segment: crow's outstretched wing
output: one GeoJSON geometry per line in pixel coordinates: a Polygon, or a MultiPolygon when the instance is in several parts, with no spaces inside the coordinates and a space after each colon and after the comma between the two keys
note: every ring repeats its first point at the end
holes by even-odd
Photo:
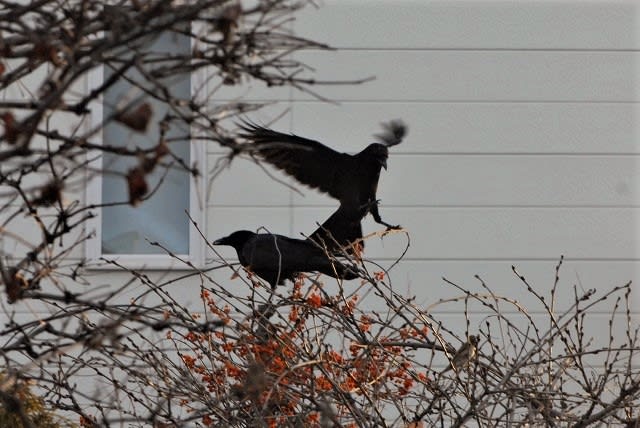
{"type": "Polygon", "coordinates": [[[255,150],[262,159],[292,176],[301,183],[320,190],[339,200],[343,197],[346,182],[344,174],[351,169],[350,161],[352,156],[334,150],[317,141],[290,134],[281,133],[253,124],[245,123],[241,125],[244,132],[241,136],[254,144],[255,150]]]}

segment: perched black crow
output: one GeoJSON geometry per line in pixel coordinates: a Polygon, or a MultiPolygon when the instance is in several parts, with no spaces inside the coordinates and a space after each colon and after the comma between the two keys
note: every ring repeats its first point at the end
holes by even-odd
{"type": "Polygon", "coordinates": [[[285,279],[293,280],[297,273],[317,271],[335,278],[349,279],[355,279],[358,275],[349,268],[336,261],[332,261],[325,252],[313,243],[305,240],[289,238],[281,235],[264,233],[258,234],[245,230],[239,230],[228,236],[214,241],[213,245],[228,245],[234,247],[238,255],[239,260],[242,265],[266,281],[273,287],[279,284],[283,284],[285,279]]]}
{"type": "Polygon", "coordinates": [[[378,223],[390,228],[399,228],[383,221],[379,213],[376,195],[381,168],[387,169],[388,147],[400,144],[407,131],[406,125],[401,120],[395,120],[383,125],[384,132],[376,136],[379,142],[373,143],[355,155],[340,153],[316,141],[290,134],[281,133],[250,123],[242,124],[243,132],[242,137],[253,143],[256,153],[267,162],[282,170],[304,184],[326,193],[340,201],[340,207],[336,214],[348,219],[349,223],[360,220],[370,212],[378,223]]]}

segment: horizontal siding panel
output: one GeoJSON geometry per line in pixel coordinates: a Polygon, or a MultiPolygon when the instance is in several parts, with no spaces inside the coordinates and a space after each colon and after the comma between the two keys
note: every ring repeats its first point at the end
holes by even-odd
{"type": "MultiPolygon", "coordinates": [[[[568,101],[591,102],[614,101],[637,101],[639,90],[637,75],[639,52],[551,52],[529,51],[494,51],[488,52],[466,51],[364,51],[307,51],[296,53],[296,58],[311,67],[315,79],[327,81],[341,81],[375,76],[375,80],[359,85],[321,85],[314,88],[316,92],[330,100],[459,101],[568,101]]],[[[309,100],[310,95],[295,91],[292,99],[309,100]]],[[[265,96],[256,92],[255,97],[265,96]]]]}
{"type": "MultiPolygon", "coordinates": [[[[292,181],[274,168],[266,164],[258,164],[251,159],[241,158],[235,158],[228,166],[221,170],[210,183],[208,189],[208,205],[213,206],[288,206],[291,202],[291,190],[292,181]]],[[[211,155],[208,158],[208,165],[212,166],[225,160],[225,156],[211,155]]]]}
{"type": "MultiPolygon", "coordinates": [[[[553,260],[562,255],[569,258],[584,259],[640,259],[640,253],[637,243],[637,224],[640,217],[640,209],[636,208],[412,208],[386,207],[382,204],[380,211],[382,218],[389,223],[402,225],[410,235],[410,244],[406,256],[410,259],[544,259],[553,260]]],[[[381,239],[375,237],[368,240],[366,256],[372,258],[396,259],[402,254],[407,244],[407,237],[402,233],[394,233],[381,239]]],[[[293,231],[308,233],[314,230],[316,222],[323,222],[335,208],[321,208],[294,208],[293,231]]],[[[366,234],[385,229],[373,222],[369,216],[362,225],[366,234]]]]}
{"type": "MultiPolygon", "coordinates": [[[[640,203],[637,185],[640,180],[640,160],[636,157],[608,156],[529,156],[415,155],[391,154],[388,171],[382,171],[377,195],[385,206],[559,206],[634,206],[640,203]]],[[[281,206],[336,205],[336,201],[314,189],[298,184],[267,164],[260,166],[250,160],[237,158],[211,182],[208,204],[215,206],[258,207],[263,206],[281,206]],[[240,187],[240,183],[251,183],[240,187]]],[[[221,157],[209,156],[209,165],[213,165],[221,157]]]]}
{"type": "MultiPolygon", "coordinates": [[[[504,261],[460,261],[416,260],[404,261],[392,267],[393,262],[375,260],[366,263],[367,271],[372,272],[390,269],[380,289],[388,296],[392,293],[385,287],[391,288],[393,292],[410,299],[415,306],[423,310],[441,314],[456,313],[461,314],[462,303],[448,303],[444,301],[455,299],[462,302],[465,296],[460,290],[444,281],[443,277],[474,293],[485,296],[489,293],[474,276],[478,274],[494,295],[514,300],[527,309],[527,313],[538,314],[545,313],[544,305],[532,294],[526,290],[526,286],[516,277],[511,268],[511,263],[504,261]]],[[[591,289],[596,289],[598,297],[614,287],[626,284],[640,272],[640,262],[601,261],[592,262],[565,260],[561,268],[555,296],[555,310],[566,311],[574,305],[574,285],[579,296],[591,289]]],[[[551,291],[554,284],[557,261],[529,261],[514,261],[518,273],[524,276],[535,292],[545,298],[547,305],[551,300],[551,291]]],[[[358,307],[363,311],[379,311],[384,313],[387,308],[383,299],[376,295],[369,283],[362,286],[360,280],[344,281],[344,292],[347,297],[354,293],[360,297],[358,307]]],[[[245,273],[239,278],[231,279],[233,270],[227,267],[209,273],[229,290],[244,290],[245,273]]],[[[337,281],[327,276],[319,276],[328,295],[338,295],[341,289],[337,281]]],[[[517,313],[517,307],[504,301],[500,309],[506,313],[517,313]]],[[[474,304],[473,313],[487,313],[492,312],[486,307],[474,304]]],[[[593,314],[609,313],[607,304],[594,308],[593,314]]],[[[633,290],[630,299],[631,304],[640,302],[640,296],[638,290],[633,290]]],[[[285,295],[292,285],[289,281],[285,286],[277,289],[285,295]]],[[[217,266],[221,259],[213,258],[208,266],[217,266]]],[[[236,258],[228,258],[228,262],[235,263],[236,258]]],[[[638,313],[636,306],[632,305],[632,312],[638,313]]]]}
{"type": "MultiPolygon", "coordinates": [[[[391,149],[392,153],[578,153],[640,153],[640,135],[637,131],[640,120],[640,106],[630,103],[489,103],[363,102],[346,102],[338,104],[299,101],[293,103],[293,133],[318,140],[340,151],[357,152],[373,140],[373,134],[379,132],[379,123],[398,118],[404,120],[410,129],[404,143],[391,149]]],[[[282,132],[288,129],[278,127],[282,132]]]]}
{"type": "MultiPolygon", "coordinates": [[[[42,320],[60,313],[60,310],[56,307],[46,303],[41,300],[33,299],[22,299],[16,301],[9,306],[7,304],[7,309],[0,314],[0,323],[2,331],[10,330],[10,321],[14,320],[17,322],[32,322],[37,323],[37,321],[42,320]]],[[[44,292],[53,291],[54,288],[49,289],[48,287],[53,287],[50,283],[46,283],[46,278],[44,283],[39,284],[44,292]]],[[[61,282],[66,282],[68,277],[60,275],[61,282]]],[[[2,297],[6,300],[6,295],[2,297]]]]}
{"type": "MultiPolygon", "coordinates": [[[[211,119],[217,119],[217,124],[223,128],[231,132],[235,132],[239,131],[239,126],[243,120],[248,120],[257,124],[280,130],[284,132],[289,130],[292,122],[291,104],[288,102],[280,102],[272,104],[256,103],[244,107],[244,114],[240,117],[234,113],[233,108],[230,111],[228,103],[220,103],[215,101],[207,104],[206,116],[211,119]]],[[[191,128],[197,138],[207,141],[207,145],[206,152],[214,154],[228,154],[230,150],[221,146],[216,141],[208,141],[211,137],[211,132],[208,124],[200,124],[191,128]]]]}
{"type": "MultiPolygon", "coordinates": [[[[544,307],[525,290],[524,286],[512,273],[510,263],[502,261],[405,261],[391,268],[385,281],[399,294],[411,298],[416,306],[424,310],[431,309],[440,314],[455,312],[454,304],[440,304],[432,306],[442,299],[450,299],[461,296],[461,292],[442,281],[443,276],[474,293],[486,293],[474,275],[479,275],[496,295],[516,300],[525,306],[530,313],[541,313],[544,307]]],[[[590,262],[566,260],[560,271],[560,279],[556,294],[556,307],[559,311],[566,310],[573,302],[573,286],[577,285],[579,294],[595,287],[599,295],[613,287],[625,284],[640,272],[640,263],[607,261],[590,262]]],[[[211,282],[196,275],[183,278],[184,273],[145,271],[152,281],[171,293],[178,303],[191,307],[195,311],[202,311],[199,298],[200,286],[211,287],[211,282]],[[172,293],[174,289],[181,293],[172,293]]],[[[525,276],[535,291],[550,300],[550,292],[555,276],[556,261],[516,261],[515,263],[519,273],[525,276]]],[[[231,293],[242,296],[248,293],[245,274],[235,278],[231,267],[221,266],[222,257],[212,256],[206,264],[207,277],[231,293]]],[[[126,283],[131,277],[128,273],[115,271],[107,273],[92,271],[88,274],[95,292],[85,297],[100,299],[107,285],[119,286],[126,283]]],[[[359,281],[347,281],[345,285],[345,294],[356,293],[361,296],[359,309],[379,311],[385,309],[382,299],[373,295],[368,284],[358,290],[359,281]]],[[[44,317],[58,313],[56,309],[36,301],[18,301],[10,308],[18,314],[27,313],[33,320],[36,313],[44,317]]],[[[149,290],[147,286],[135,281],[121,294],[111,299],[111,303],[125,305],[149,290]]],[[[58,285],[73,291],[87,293],[86,288],[65,277],[57,277],[58,285]]],[[[323,276],[319,278],[329,294],[339,293],[335,279],[323,276]]],[[[152,293],[146,293],[145,302],[148,306],[162,303],[160,297],[152,293]]],[[[640,297],[636,289],[631,296],[631,303],[640,303],[640,297]]],[[[225,251],[224,259],[235,264],[235,254],[227,256],[225,251]]],[[[278,291],[283,294],[290,290],[291,283],[284,287],[279,287],[278,291]]],[[[514,312],[513,306],[506,305],[502,308],[505,312],[514,312]]],[[[367,268],[373,272],[381,269],[368,263],[367,268]]],[[[45,292],[53,286],[45,281],[42,285],[45,292]]],[[[606,313],[604,307],[597,307],[593,313],[606,313]]],[[[390,262],[380,261],[382,268],[390,268],[390,262]]],[[[487,312],[487,308],[477,308],[477,312],[487,312]]],[[[632,311],[637,314],[636,306],[632,305],[632,311]]],[[[266,291],[256,290],[262,295],[266,291]]]]}
{"type": "MultiPolygon", "coordinates": [[[[61,293],[61,288],[77,294],[85,301],[99,302],[107,298],[110,305],[117,305],[142,304],[150,308],[159,305],[167,304],[165,293],[170,293],[173,302],[202,312],[203,306],[200,297],[201,285],[207,286],[207,281],[198,275],[188,274],[183,271],[157,270],[145,270],[144,274],[150,283],[160,287],[152,290],[148,283],[143,283],[131,273],[121,270],[100,270],[88,269],[83,272],[83,279],[89,280],[90,285],[71,279],[71,273],[73,266],[61,270],[69,275],[55,275],[56,285],[52,285],[47,278],[41,284],[43,293],[61,293]],[[116,295],[107,297],[107,290],[111,291],[120,290],[116,295]]],[[[61,310],[53,305],[49,305],[37,300],[19,300],[10,307],[17,314],[28,314],[30,320],[36,320],[35,314],[39,314],[43,318],[57,314],[60,315],[61,310]]],[[[218,275],[218,264],[210,263],[205,267],[212,270],[208,274],[215,275],[215,279],[228,279],[231,275],[218,275]]]]}
{"type": "MultiPolygon", "coordinates": [[[[291,229],[292,222],[292,213],[290,208],[284,207],[270,207],[252,208],[224,207],[210,206],[207,212],[207,237],[210,242],[222,237],[226,236],[237,230],[248,230],[260,233],[272,233],[293,236],[291,229]]],[[[237,258],[235,251],[231,247],[221,246],[215,248],[222,257],[229,258],[237,258]]],[[[207,251],[208,256],[212,255],[212,250],[208,248],[207,251]]]]}
{"type": "MultiPolygon", "coordinates": [[[[91,119],[90,115],[80,117],[73,113],[56,111],[52,113],[42,124],[46,124],[46,128],[49,132],[56,133],[66,136],[80,137],[91,130],[91,119]]],[[[39,149],[45,149],[62,143],[54,140],[48,140],[42,137],[34,137],[33,147],[39,149]]],[[[92,134],[90,142],[96,143],[96,136],[92,134]]]]}
{"type": "Polygon", "coordinates": [[[254,101],[285,101],[290,98],[291,90],[288,86],[268,86],[262,81],[252,78],[244,79],[233,85],[222,84],[222,78],[216,76],[211,78],[209,85],[209,99],[218,102],[222,101],[226,102],[230,101],[234,102],[243,103],[254,101]]]}
{"type": "MultiPolygon", "coordinates": [[[[615,348],[627,343],[626,332],[628,324],[623,314],[621,310],[613,321],[611,331],[609,327],[610,314],[588,314],[582,323],[584,336],[582,342],[586,350],[607,349],[610,345],[615,348]],[[611,334],[615,337],[612,343],[608,342],[611,334]]],[[[507,328],[506,322],[480,313],[471,313],[470,318],[470,334],[478,334],[481,326],[486,333],[486,322],[490,323],[493,342],[511,358],[522,358],[525,354],[520,352],[520,345],[514,349],[514,342],[518,344],[521,340],[508,337],[506,333],[507,328]],[[501,331],[505,335],[501,337],[501,331]],[[499,324],[503,326],[501,330],[499,324]]],[[[436,314],[434,318],[448,328],[454,331],[460,339],[464,337],[466,329],[466,323],[462,314],[452,314],[440,315],[436,314]]],[[[581,359],[587,373],[595,372],[603,365],[607,357],[607,351],[594,355],[586,354],[581,359]]],[[[515,327],[520,328],[522,335],[532,323],[523,315],[515,316],[511,315],[507,317],[515,327]]],[[[535,315],[531,317],[540,330],[540,335],[545,335],[549,329],[550,321],[548,316],[542,315],[535,315]]],[[[565,347],[557,335],[557,340],[554,346],[553,355],[567,355],[565,347]]],[[[480,344],[481,353],[486,353],[489,359],[492,351],[486,344],[486,338],[482,337],[480,344]]],[[[621,351],[621,358],[616,362],[620,367],[628,362],[629,351],[621,351]]],[[[573,322],[568,329],[576,344],[578,333],[573,322]]],[[[640,317],[632,316],[630,322],[632,328],[640,323],[640,317]]],[[[443,366],[442,353],[437,353],[436,364],[443,366]]],[[[528,332],[530,339],[536,339],[536,333],[531,327],[528,332]]],[[[613,308],[613,302],[605,302],[601,307],[613,308]]],[[[532,342],[526,344],[527,351],[535,347],[532,342]]],[[[638,367],[639,362],[636,357],[633,362],[634,367],[638,367]]],[[[616,358],[612,355],[608,355],[612,361],[616,358]]],[[[446,333],[445,338],[452,337],[446,333]]],[[[511,335],[517,337],[521,335],[511,335]]]]}
{"type": "MultiPolygon", "coordinates": [[[[407,260],[393,266],[388,274],[387,281],[395,292],[407,297],[415,297],[414,304],[425,309],[441,300],[464,296],[462,292],[442,279],[443,277],[472,292],[484,295],[488,292],[474,276],[479,276],[494,294],[516,300],[524,304],[531,313],[544,311],[543,305],[528,292],[525,285],[516,277],[511,268],[514,264],[520,275],[524,276],[535,292],[545,297],[547,304],[551,301],[551,290],[554,284],[557,261],[488,261],[424,260],[407,260]]],[[[590,289],[596,289],[601,293],[616,286],[622,286],[640,274],[640,263],[628,261],[586,261],[566,260],[561,267],[556,295],[556,308],[564,311],[574,303],[574,285],[578,287],[578,294],[590,289]]],[[[383,306],[378,297],[369,297],[366,306],[382,310],[383,306]]],[[[633,289],[630,302],[640,303],[640,290],[633,289]]],[[[387,270],[393,263],[389,261],[380,261],[379,264],[387,270]]],[[[368,270],[373,271],[381,270],[369,264],[368,270]]],[[[442,305],[441,310],[450,310],[450,306],[442,305]]],[[[506,305],[503,309],[507,311],[515,309],[506,305]]],[[[433,310],[440,310],[437,305],[433,310]]]]}
{"type": "MultiPolygon", "coordinates": [[[[12,217],[8,223],[4,223],[18,210],[9,208],[0,213],[0,225],[3,229],[0,233],[0,253],[4,256],[8,256],[20,260],[45,240],[41,227],[33,216],[23,214],[12,217]]],[[[84,255],[84,242],[80,242],[86,234],[82,225],[65,234],[61,241],[57,240],[55,244],[49,245],[47,250],[41,252],[39,258],[50,260],[56,259],[54,264],[60,263],[66,260],[80,260],[84,255]]],[[[53,226],[57,223],[58,211],[52,208],[38,209],[40,218],[49,231],[53,226]]]]}
{"type": "MultiPolygon", "coordinates": [[[[382,170],[377,196],[385,206],[484,206],[488,205],[547,206],[585,206],[639,205],[640,201],[637,185],[640,180],[640,159],[636,157],[606,156],[589,157],[571,156],[520,156],[412,155],[392,154],[388,162],[388,171],[382,170]]],[[[303,194],[294,193],[293,198],[294,205],[318,205],[335,202],[313,190],[301,187],[303,194]]]]}
{"type": "MultiPolygon", "coordinates": [[[[21,187],[25,192],[26,196],[31,199],[35,199],[40,193],[40,189],[52,181],[55,178],[51,172],[49,163],[44,163],[38,171],[25,175],[21,182],[21,187]]],[[[62,201],[65,207],[78,202],[83,203],[85,199],[86,190],[84,188],[84,177],[80,177],[76,176],[67,181],[62,191],[62,201]]],[[[24,201],[20,196],[14,198],[17,194],[14,188],[7,186],[0,186],[0,204],[4,204],[10,201],[13,207],[22,206],[24,201]]],[[[20,163],[16,163],[17,167],[23,165],[27,168],[32,164],[33,160],[21,160],[20,163]]],[[[60,171],[65,169],[62,162],[55,166],[59,167],[56,173],[60,175],[60,171]]],[[[18,178],[18,174],[14,174],[11,178],[18,178]]]]}
{"type": "MultiPolygon", "coordinates": [[[[455,312],[456,303],[445,303],[443,301],[465,297],[461,291],[444,281],[443,277],[471,292],[487,296],[488,290],[482,287],[475,274],[482,279],[494,295],[517,301],[526,308],[529,313],[546,313],[543,304],[532,294],[526,291],[526,287],[513,273],[510,263],[502,261],[404,261],[392,267],[384,281],[396,293],[410,299],[418,308],[442,313],[455,312]]],[[[555,307],[557,311],[566,311],[574,305],[574,285],[579,295],[595,288],[599,296],[614,287],[624,285],[640,273],[640,262],[589,262],[568,260],[563,262],[555,295],[555,307]]],[[[519,261],[514,263],[519,274],[524,276],[537,294],[543,296],[548,304],[551,300],[551,291],[554,285],[556,261],[519,261]]],[[[246,290],[246,273],[239,278],[233,278],[233,269],[229,267],[219,267],[222,259],[214,256],[206,266],[216,268],[207,274],[227,290],[235,290],[242,295],[246,290]]],[[[383,299],[373,293],[370,284],[359,289],[360,280],[344,281],[346,296],[356,292],[360,297],[359,309],[364,310],[383,311],[386,307],[383,299]]],[[[323,282],[325,291],[331,296],[339,293],[338,283],[332,278],[322,276],[318,279],[323,282]]],[[[367,270],[374,272],[389,268],[392,262],[374,261],[375,265],[367,262],[367,270]]],[[[506,314],[518,311],[515,306],[505,303],[502,309],[506,314]]],[[[631,303],[638,303],[640,298],[638,290],[632,290],[631,303]]],[[[286,294],[292,285],[289,281],[284,287],[278,287],[279,292],[286,294]]],[[[607,313],[608,307],[596,307],[593,313],[607,313]]],[[[237,263],[235,257],[224,258],[230,263],[237,263]]],[[[478,312],[489,312],[486,307],[477,307],[478,312]]],[[[390,295],[389,291],[382,286],[385,294],[390,295]]],[[[186,286],[194,281],[184,281],[186,286]]]]}
{"type": "MultiPolygon", "coordinates": [[[[330,100],[341,101],[517,101],[629,102],[638,100],[638,81],[636,73],[640,52],[618,51],[573,52],[561,51],[444,51],[382,50],[332,51],[309,50],[295,53],[295,59],[307,65],[307,74],[298,76],[320,82],[343,82],[339,84],[320,83],[311,87],[320,96],[330,100]],[[360,84],[348,84],[368,77],[375,80],[360,84]]],[[[215,93],[216,100],[274,101],[318,99],[314,94],[280,87],[267,87],[261,83],[248,81],[240,85],[220,87],[215,93]]]]}
{"type": "Polygon", "coordinates": [[[637,49],[640,45],[640,37],[636,30],[640,15],[638,4],[624,0],[583,2],[579,1],[432,1],[404,0],[398,1],[327,0],[320,2],[319,8],[307,8],[296,15],[295,30],[299,35],[340,48],[493,49],[637,49]]]}
{"type": "MultiPolygon", "coordinates": [[[[38,98],[39,89],[44,83],[48,73],[48,63],[43,63],[36,68],[25,73],[25,75],[0,91],[0,100],[5,101],[22,101],[36,99],[38,98]]],[[[23,66],[24,60],[8,59],[3,62],[6,67],[5,75],[12,72],[23,66]]],[[[20,114],[16,114],[16,117],[20,117],[20,114]]]]}

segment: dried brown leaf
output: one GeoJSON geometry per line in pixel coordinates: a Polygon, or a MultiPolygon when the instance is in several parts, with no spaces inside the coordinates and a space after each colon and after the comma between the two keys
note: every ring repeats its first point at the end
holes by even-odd
{"type": "Polygon", "coordinates": [[[238,2],[227,7],[223,10],[217,24],[217,29],[222,35],[224,44],[228,44],[232,41],[235,31],[238,26],[238,21],[242,13],[242,8],[240,2],[238,2]]]}
{"type": "Polygon", "coordinates": [[[17,142],[17,138],[19,133],[15,117],[12,112],[4,112],[0,117],[3,121],[5,130],[3,137],[8,143],[13,145],[17,142]]]}
{"type": "Polygon", "coordinates": [[[24,277],[15,267],[10,267],[3,276],[3,280],[5,283],[5,288],[8,298],[8,303],[13,303],[21,298],[24,290],[28,287],[28,283],[24,277]]]}
{"type": "Polygon", "coordinates": [[[137,206],[142,200],[149,190],[149,186],[148,186],[144,172],[140,167],[136,167],[129,170],[127,175],[127,179],[129,195],[129,203],[133,206],[137,206]]]}
{"type": "Polygon", "coordinates": [[[170,153],[170,151],[167,144],[165,140],[161,140],[158,144],[155,149],[156,158],[160,159],[161,158],[170,153]]]}
{"type": "Polygon", "coordinates": [[[54,204],[62,199],[62,195],[61,192],[63,188],[63,183],[58,180],[53,180],[41,187],[38,197],[31,202],[35,205],[49,206],[54,204]]]}
{"type": "Polygon", "coordinates": [[[155,167],[157,163],[158,159],[157,157],[145,157],[141,159],[140,167],[145,174],[152,172],[155,167]]]}
{"type": "Polygon", "coordinates": [[[128,110],[117,115],[116,118],[117,121],[134,130],[140,132],[146,132],[153,112],[151,105],[148,103],[144,103],[132,110],[128,110]]]}

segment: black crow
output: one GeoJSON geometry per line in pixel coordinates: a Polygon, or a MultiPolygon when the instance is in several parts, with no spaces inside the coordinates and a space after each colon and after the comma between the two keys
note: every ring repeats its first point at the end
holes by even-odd
{"type": "Polygon", "coordinates": [[[238,255],[240,263],[246,268],[266,281],[273,287],[284,283],[285,279],[294,280],[297,273],[317,271],[335,278],[340,278],[350,280],[358,277],[356,272],[336,261],[332,261],[325,252],[313,243],[305,240],[291,238],[280,235],[264,233],[258,234],[245,230],[235,231],[229,236],[214,241],[213,245],[228,245],[234,247],[238,255]]]}
{"type": "Polygon", "coordinates": [[[378,223],[390,228],[399,228],[383,221],[379,213],[376,195],[381,168],[387,169],[388,147],[400,144],[407,131],[406,125],[401,120],[395,120],[383,125],[384,132],[376,136],[379,142],[373,143],[355,155],[340,153],[316,141],[290,134],[281,133],[250,123],[241,125],[244,132],[241,136],[251,142],[256,153],[267,162],[282,170],[304,184],[326,193],[340,201],[340,215],[352,222],[356,217],[358,221],[370,212],[378,223]]]}

